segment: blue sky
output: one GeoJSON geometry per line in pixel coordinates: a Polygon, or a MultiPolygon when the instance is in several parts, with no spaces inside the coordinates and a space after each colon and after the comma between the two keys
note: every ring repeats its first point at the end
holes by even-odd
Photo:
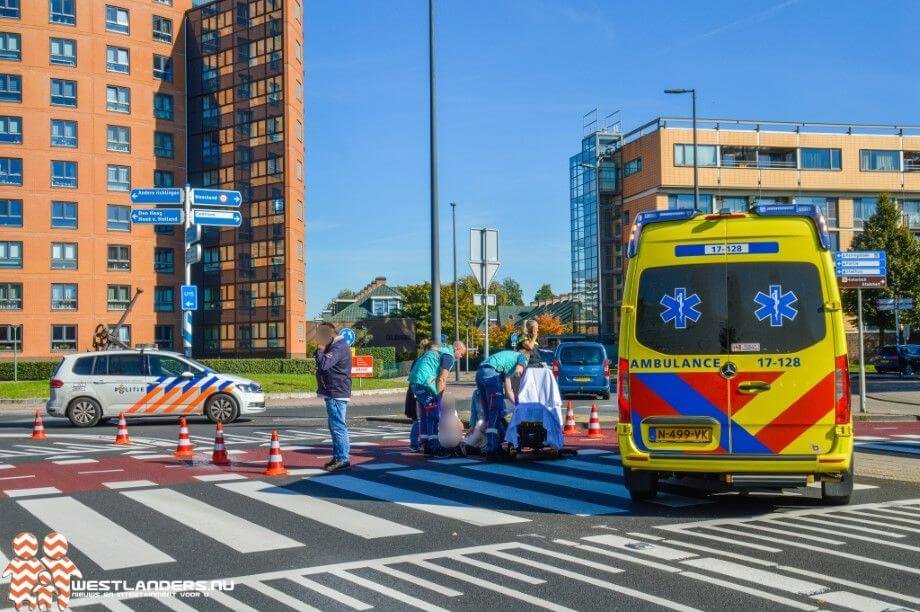
{"type": "MultiPolygon", "coordinates": [[[[915,41],[920,24],[916,2],[870,2],[791,0],[763,2],[618,2],[594,0],[438,0],[438,105],[443,282],[452,279],[449,201],[458,202],[458,265],[461,275],[468,272],[468,227],[487,225],[501,229],[499,279],[510,275],[522,283],[527,300],[544,281],[560,292],[570,289],[568,186],[567,159],[579,149],[583,114],[596,107],[604,114],[620,109],[627,130],[660,115],[689,115],[689,99],[661,94],[665,87],[697,87],[699,116],[920,124],[920,78],[915,41]]],[[[423,0],[310,0],[306,1],[307,222],[308,314],[315,315],[340,288],[358,289],[375,276],[384,275],[395,284],[422,282],[429,276],[427,62],[427,2],[423,0]]]]}

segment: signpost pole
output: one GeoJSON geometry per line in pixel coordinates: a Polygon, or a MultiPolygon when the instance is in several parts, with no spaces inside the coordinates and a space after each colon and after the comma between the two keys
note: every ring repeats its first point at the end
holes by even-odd
{"type": "MultiPolygon", "coordinates": [[[[190,358],[192,355],[192,341],[193,337],[192,316],[192,311],[185,309],[183,304],[182,332],[183,344],[183,352],[185,356],[190,358]]],[[[188,231],[191,226],[192,222],[191,204],[192,194],[191,186],[187,184],[184,190],[184,210],[185,214],[184,229],[184,244],[185,248],[183,252],[187,251],[191,245],[189,241],[188,231]]],[[[185,262],[184,285],[191,285],[191,265],[186,257],[185,262]]]]}
{"type": "Polygon", "coordinates": [[[867,413],[865,369],[864,331],[863,318],[863,308],[862,289],[858,287],[857,292],[858,318],[858,332],[859,354],[859,409],[860,413],[867,413]]]}
{"type": "Polygon", "coordinates": [[[895,339],[895,345],[900,347],[901,343],[900,320],[899,321],[900,301],[900,297],[897,295],[895,295],[894,311],[895,339]]]}
{"type": "Polygon", "coordinates": [[[490,354],[489,335],[489,315],[488,292],[488,275],[487,250],[487,244],[486,231],[481,232],[481,251],[483,261],[481,265],[481,285],[483,290],[484,316],[484,358],[488,358],[490,354]]]}

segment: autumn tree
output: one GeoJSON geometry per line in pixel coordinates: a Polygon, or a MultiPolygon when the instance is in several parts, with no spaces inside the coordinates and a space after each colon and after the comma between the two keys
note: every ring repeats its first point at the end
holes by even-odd
{"type": "Polygon", "coordinates": [[[550,313],[544,313],[534,317],[539,327],[539,336],[551,336],[562,335],[565,330],[560,318],[550,313]]]}
{"type": "Polygon", "coordinates": [[[493,353],[503,347],[507,346],[513,333],[519,332],[513,321],[506,321],[500,324],[490,323],[489,330],[489,343],[493,353]]]}

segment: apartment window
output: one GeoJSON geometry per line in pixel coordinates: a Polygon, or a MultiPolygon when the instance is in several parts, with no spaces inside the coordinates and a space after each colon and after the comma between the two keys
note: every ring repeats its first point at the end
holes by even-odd
{"type": "Polygon", "coordinates": [[[21,38],[20,34],[0,32],[0,60],[21,61],[21,38]]]}
{"type": "Polygon", "coordinates": [[[112,311],[121,311],[126,310],[130,301],[131,289],[130,285],[108,285],[107,292],[107,310],[112,311]]]}
{"type": "Polygon", "coordinates": [[[903,200],[901,204],[904,225],[912,230],[916,230],[920,229],[920,200],[903,200]]]}
{"type": "Polygon", "coordinates": [[[56,79],[51,79],[50,87],[51,101],[52,105],[75,107],[77,106],[77,82],[72,80],[56,79]]]}
{"type": "Polygon", "coordinates": [[[841,150],[834,148],[802,148],[799,150],[801,169],[808,169],[841,170],[841,150]]]}
{"type": "Polygon", "coordinates": [[[78,247],[77,243],[51,242],[51,269],[77,270],[78,266],[78,247]]]}
{"type": "Polygon", "coordinates": [[[78,306],[77,293],[77,284],[51,284],[51,310],[77,310],[78,306]]]}
{"type": "Polygon", "coordinates": [[[303,86],[302,82],[298,80],[297,82],[296,80],[295,94],[297,101],[303,101],[303,86]]]}
{"type": "Polygon", "coordinates": [[[168,6],[172,6],[174,1],[170,0],[152,0],[156,3],[162,4],[168,6]]]}
{"type": "Polygon", "coordinates": [[[107,187],[109,191],[118,191],[123,192],[130,191],[131,185],[131,170],[129,166],[113,165],[107,165],[107,187]]]}
{"type": "Polygon", "coordinates": [[[637,173],[641,171],[642,167],[642,162],[641,158],[636,158],[625,163],[623,169],[624,176],[629,176],[637,173]]]}
{"type": "Polygon", "coordinates": [[[52,119],[51,124],[51,146],[60,147],[74,148],[78,146],[77,121],[52,119]]]}
{"type": "Polygon", "coordinates": [[[201,52],[204,54],[216,53],[219,48],[219,41],[218,32],[213,30],[204,30],[200,36],[200,40],[201,52]]]}
{"type": "MultiPolygon", "coordinates": [[[[694,207],[694,195],[692,194],[670,194],[668,197],[668,209],[688,209],[692,210],[694,207]]],[[[712,211],[712,195],[706,194],[700,194],[699,199],[699,209],[704,212],[712,211]]]]}
{"type": "Polygon", "coordinates": [[[174,235],[174,226],[170,225],[154,225],[154,233],[160,235],[174,235]]]}
{"type": "Polygon", "coordinates": [[[840,232],[832,231],[828,233],[830,241],[830,248],[831,252],[840,250],[839,243],[839,236],[840,232]]]}
{"type": "Polygon", "coordinates": [[[170,274],[174,273],[174,251],[172,248],[156,247],[154,253],[154,272],[159,273],[170,274]]]}
{"type": "Polygon", "coordinates": [[[920,151],[903,151],[903,172],[915,172],[920,171],[920,151]]]}
{"type": "Polygon", "coordinates": [[[22,200],[16,199],[0,199],[0,226],[11,227],[22,227],[23,218],[22,215],[22,200]]]}
{"type": "Polygon", "coordinates": [[[78,167],[77,162],[52,160],[51,163],[51,186],[65,188],[77,188],[78,184],[78,167]]]}
{"type": "Polygon", "coordinates": [[[302,6],[300,2],[295,1],[295,9],[294,13],[296,18],[298,22],[302,22],[302,13],[303,11],[302,6]]]}
{"type": "Polygon", "coordinates": [[[7,144],[22,144],[22,118],[17,116],[0,116],[0,143],[7,144]]]}
{"type": "Polygon", "coordinates": [[[111,231],[123,231],[127,232],[131,230],[131,224],[130,213],[131,209],[129,206],[108,204],[107,207],[107,229],[111,231]]]}
{"type": "Polygon", "coordinates": [[[298,141],[303,142],[304,135],[304,131],[303,124],[299,119],[296,123],[296,134],[298,141]]]}
{"type": "Polygon", "coordinates": [[[130,246],[124,245],[108,245],[107,254],[107,267],[108,271],[114,271],[118,272],[131,270],[131,251],[130,246]]]}
{"type": "Polygon", "coordinates": [[[77,325],[51,325],[51,351],[73,351],[77,350],[77,325]]]}
{"type": "Polygon", "coordinates": [[[173,75],[172,60],[168,57],[154,54],[153,59],[153,78],[168,82],[173,82],[173,75]]]}
{"type": "Polygon", "coordinates": [[[718,205],[719,210],[727,209],[732,212],[738,212],[743,213],[748,211],[749,205],[748,198],[743,196],[724,196],[719,198],[718,205]]]}
{"type": "Polygon", "coordinates": [[[64,66],[70,66],[72,67],[77,65],[76,46],[76,41],[71,39],[55,38],[50,38],[50,50],[49,61],[51,65],[64,66]]]}
{"type": "Polygon", "coordinates": [[[298,61],[302,61],[302,46],[300,42],[296,40],[295,45],[295,56],[298,61]]]}
{"type": "Polygon", "coordinates": [[[22,241],[0,241],[0,268],[22,268],[22,241]]]}
{"type": "Polygon", "coordinates": [[[204,162],[209,164],[218,162],[220,157],[220,145],[216,136],[212,135],[205,135],[202,139],[202,157],[204,162]]]}
{"type": "MultiPolygon", "coordinates": [[[[674,166],[693,166],[693,144],[674,144],[674,166]]],[[[713,145],[697,145],[699,167],[715,167],[717,164],[717,146],[713,145]]]]}
{"type": "Polygon", "coordinates": [[[754,205],[766,205],[771,206],[775,205],[790,204],[790,197],[762,196],[757,196],[754,201],[754,205]]]}
{"type": "Polygon", "coordinates": [[[721,165],[724,167],[735,167],[744,168],[757,166],[757,147],[733,146],[723,146],[721,148],[721,165]]]}
{"type": "Polygon", "coordinates": [[[23,185],[22,164],[22,158],[0,158],[0,185],[23,185]]]}
{"type": "Polygon", "coordinates": [[[201,81],[202,89],[206,91],[213,91],[219,88],[219,73],[217,67],[213,68],[206,68],[202,70],[201,81]]]}
{"type": "MultiPolygon", "coordinates": [[[[122,359],[116,362],[118,355],[110,357],[109,363],[109,373],[118,373],[128,375],[140,375],[141,359],[139,356],[122,356],[122,359]]],[[[108,325],[108,331],[114,334],[119,341],[129,346],[131,345],[131,325],[122,325],[116,329],[116,325],[108,325]]]]}
{"type": "Polygon", "coordinates": [[[220,267],[220,253],[218,248],[213,247],[203,249],[203,271],[206,273],[219,271],[220,267]]]}
{"type": "Polygon", "coordinates": [[[4,74],[0,74],[0,101],[7,102],[22,102],[22,83],[21,76],[17,75],[4,74]]]}
{"type": "Polygon", "coordinates": [[[272,176],[281,174],[283,165],[283,158],[280,156],[270,156],[266,161],[266,174],[272,176]]]}
{"type": "Polygon", "coordinates": [[[20,0],[0,0],[0,18],[20,19],[20,0]]]}
{"type": "Polygon", "coordinates": [[[174,288],[170,286],[158,286],[154,288],[154,311],[159,312],[170,312],[174,311],[174,288]]]}
{"type": "Polygon", "coordinates": [[[154,175],[153,179],[154,187],[173,187],[175,183],[174,174],[172,171],[158,170],[154,170],[154,175]]]}
{"type": "Polygon", "coordinates": [[[239,98],[246,99],[250,98],[251,90],[250,86],[251,84],[251,80],[249,76],[242,73],[239,77],[239,82],[237,86],[237,94],[239,98]]]}
{"type": "Polygon", "coordinates": [[[121,126],[107,125],[107,150],[115,152],[130,152],[131,148],[130,128],[125,126],[121,126]]]}
{"type": "Polygon", "coordinates": [[[173,24],[172,20],[160,16],[154,15],[152,19],[153,21],[153,40],[161,42],[170,43],[173,41],[173,24]]]}
{"type": "Polygon", "coordinates": [[[50,23],[66,25],[76,25],[76,11],[75,0],[49,0],[49,19],[50,23]]]}
{"type": "Polygon", "coordinates": [[[51,227],[62,229],[76,229],[78,226],[78,203],[65,201],[51,201],[51,227]]]}
{"type": "Polygon", "coordinates": [[[786,169],[792,169],[796,168],[796,148],[760,147],[757,151],[757,157],[758,167],[763,168],[786,169]]]}
{"type": "Polygon", "coordinates": [[[0,310],[22,310],[22,283],[2,283],[0,286],[0,310]]]}
{"type": "Polygon", "coordinates": [[[820,196],[796,196],[793,203],[800,204],[805,204],[817,206],[825,218],[826,222],[829,227],[838,227],[838,202],[837,198],[820,196]]]}
{"type": "Polygon", "coordinates": [[[895,172],[900,170],[900,152],[896,150],[860,150],[860,170],[864,171],[895,172]]]}
{"type": "Polygon", "coordinates": [[[156,325],[155,330],[154,341],[158,348],[162,350],[170,350],[174,348],[174,330],[173,326],[165,325],[156,325]]]}
{"type": "Polygon", "coordinates": [[[129,13],[127,9],[115,6],[106,5],[106,31],[124,34],[130,34],[129,13]]]}
{"type": "Polygon", "coordinates": [[[174,157],[174,139],[172,133],[159,132],[155,132],[154,137],[154,155],[157,157],[171,159],[174,157]]]}
{"type": "Polygon", "coordinates": [[[854,198],[854,227],[862,228],[867,220],[874,216],[878,210],[878,199],[875,197],[854,198]]]}
{"type": "Polygon", "coordinates": [[[112,46],[107,46],[106,51],[106,69],[110,72],[126,74],[130,73],[130,54],[127,48],[112,46]]]}
{"type": "Polygon", "coordinates": [[[174,100],[173,96],[168,94],[156,93],[154,96],[154,116],[158,119],[173,121],[174,117],[174,100]]]}
{"type": "Polygon", "coordinates": [[[130,89],[126,87],[113,86],[109,85],[106,91],[107,110],[111,112],[123,113],[127,114],[131,112],[130,101],[130,89]]]}
{"type": "Polygon", "coordinates": [[[297,281],[297,296],[299,301],[305,301],[305,286],[303,281],[297,281]]]}
{"type": "Polygon", "coordinates": [[[249,16],[249,6],[248,2],[237,2],[236,9],[236,22],[237,24],[246,28],[250,27],[249,16]]]}
{"type": "Polygon", "coordinates": [[[304,243],[298,240],[296,243],[296,252],[298,261],[304,261],[304,243]]]}

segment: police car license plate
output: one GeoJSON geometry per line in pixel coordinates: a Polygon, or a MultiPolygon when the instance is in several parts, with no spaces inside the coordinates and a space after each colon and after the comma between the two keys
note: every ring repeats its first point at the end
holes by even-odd
{"type": "Polygon", "coordinates": [[[588,377],[575,377],[574,380],[576,382],[590,382],[592,378],[588,377]]]}
{"type": "Polygon", "coordinates": [[[712,441],[712,429],[704,427],[654,427],[650,433],[651,440],[655,442],[672,443],[708,443],[712,441]]]}

